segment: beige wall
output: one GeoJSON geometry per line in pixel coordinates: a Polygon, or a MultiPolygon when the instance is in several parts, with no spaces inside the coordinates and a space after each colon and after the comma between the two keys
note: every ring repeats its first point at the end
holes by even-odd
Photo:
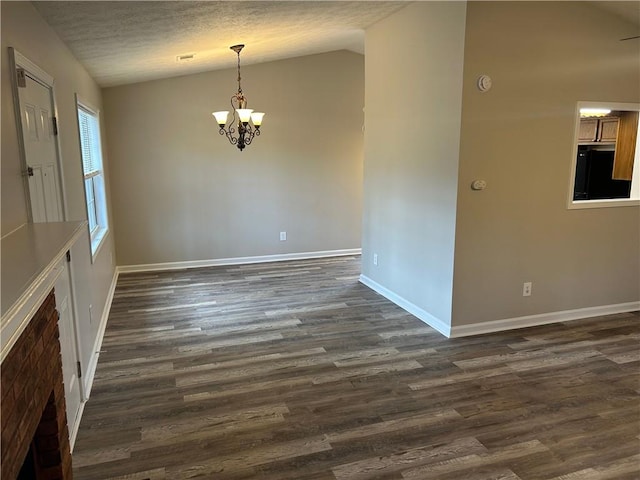
{"type": "MultiPolygon", "coordinates": [[[[2,114],[1,137],[2,210],[1,227],[3,236],[28,221],[21,169],[16,122],[14,114],[9,67],[8,47],[13,47],[41,68],[54,77],[55,99],[57,108],[63,179],[65,186],[65,208],[68,220],[86,220],[86,212],[75,103],[75,92],[97,107],[101,107],[101,94],[100,89],[67,48],[34,9],[30,2],[1,2],[1,74],[2,114]]],[[[101,315],[105,307],[108,293],[114,271],[112,235],[108,236],[105,244],[92,265],[89,250],[88,231],[86,237],[80,240],[73,252],[74,277],[78,286],[77,294],[78,318],[82,340],[81,349],[82,361],[85,366],[92,355],[101,315]],[[88,313],[91,305],[93,313],[93,320],[88,313]]]]}
{"type": "Polygon", "coordinates": [[[638,207],[567,210],[567,202],[577,101],[640,102],[640,43],[636,41],[618,42],[619,38],[633,34],[634,27],[583,2],[468,2],[464,86],[453,307],[453,326],[573,309],[638,301],[640,293],[640,212],[638,207]],[[481,95],[474,84],[481,73],[493,77],[493,89],[481,95]],[[469,187],[474,178],[487,180],[487,190],[474,193],[469,187]],[[533,296],[521,297],[524,281],[533,281],[533,296]]]}
{"type": "Polygon", "coordinates": [[[568,210],[567,203],[577,101],[640,102],[640,43],[617,41],[633,33],[634,26],[585,2],[468,2],[465,15],[464,3],[415,3],[369,28],[366,35],[366,118],[363,225],[363,276],[376,282],[386,294],[425,319],[454,329],[479,323],[582,308],[637,303],[640,292],[640,213],[638,207],[568,210]],[[491,75],[494,87],[483,95],[475,84],[480,74],[491,75]],[[475,178],[487,181],[487,189],[476,193],[469,187],[475,178]],[[523,282],[533,281],[533,296],[522,297],[523,282]],[[372,254],[378,253],[379,266],[373,266],[372,254]],[[410,114],[420,119],[411,123],[410,114]]]}
{"type": "Polygon", "coordinates": [[[465,2],[418,2],[410,5],[366,30],[366,107],[363,237],[362,272],[364,276],[409,302],[446,325],[450,324],[455,234],[456,196],[458,171],[465,13],[465,2]],[[378,266],[373,266],[373,253],[378,254],[378,266]]]}
{"type": "MultiPolygon", "coordinates": [[[[578,210],[566,209],[577,100],[640,102],[639,42],[618,42],[633,26],[582,2],[415,2],[367,30],[366,58],[343,51],[243,67],[243,86],[252,107],[267,111],[263,136],[241,153],[217,134],[210,112],[225,107],[235,88],[235,71],[227,70],[107,89],[103,92],[107,145],[106,168],[112,192],[112,233],[95,262],[78,275],[84,287],[79,304],[85,345],[94,338],[113,272],[115,231],[120,265],[199,260],[351,248],[363,247],[363,274],[443,323],[457,327],[482,322],[565,310],[638,301],[640,286],[640,208],[632,207],[578,210]],[[484,72],[495,80],[492,90],[482,95],[475,87],[476,78],[484,72]],[[487,190],[473,193],[468,186],[475,179],[487,180],[487,190]],[[533,296],[522,298],[522,282],[533,281],[533,296]],[[288,242],[278,242],[279,231],[288,231],[288,242]],[[93,322],[88,322],[88,305],[93,305],[93,322]],[[372,253],[378,253],[379,266],[372,266],[372,253]],[[365,100],[366,133],[361,132],[365,100]]],[[[98,87],[28,2],[2,2],[2,164],[2,234],[27,221],[6,48],[11,45],[55,77],[68,219],[86,218],[73,93],[100,107],[103,101],[98,87]]],[[[87,240],[75,255],[87,259],[87,240]]]]}
{"type": "Polygon", "coordinates": [[[118,266],[219,259],[277,254],[359,248],[361,214],[364,74],[363,56],[342,51],[250,66],[242,67],[242,86],[251,108],[266,112],[261,136],[242,152],[219,135],[211,111],[229,109],[229,98],[237,89],[235,69],[205,73],[104,89],[104,98],[118,260],[118,266]],[[287,242],[279,242],[280,231],[287,231],[287,242]]]}

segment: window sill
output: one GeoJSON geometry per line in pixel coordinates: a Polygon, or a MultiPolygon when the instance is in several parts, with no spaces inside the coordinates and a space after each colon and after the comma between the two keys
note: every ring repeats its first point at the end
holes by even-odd
{"type": "Polygon", "coordinates": [[[568,204],[568,209],[583,209],[596,208],[619,207],[640,206],[640,199],[603,199],[599,200],[589,200],[573,201],[568,204]]]}
{"type": "Polygon", "coordinates": [[[96,233],[91,240],[92,263],[94,263],[97,256],[105,242],[107,236],[110,231],[106,228],[100,228],[96,233]]]}

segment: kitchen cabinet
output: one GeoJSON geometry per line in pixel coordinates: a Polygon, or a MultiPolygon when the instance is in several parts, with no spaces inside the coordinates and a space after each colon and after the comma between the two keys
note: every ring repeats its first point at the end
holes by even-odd
{"type": "Polygon", "coordinates": [[[592,142],[596,141],[597,137],[598,127],[598,118],[581,118],[579,125],[578,142],[592,142]]]}
{"type": "Polygon", "coordinates": [[[605,117],[601,118],[581,118],[579,126],[578,139],[578,143],[590,143],[594,142],[611,143],[615,143],[617,138],[619,119],[618,117],[605,117]]]}
{"type": "Polygon", "coordinates": [[[619,118],[615,117],[606,117],[599,119],[598,137],[597,141],[604,142],[616,142],[618,130],[619,122],[619,118]]]}
{"type": "Polygon", "coordinates": [[[635,111],[626,111],[621,113],[619,121],[619,125],[616,129],[618,134],[616,143],[612,178],[616,180],[632,180],[636,144],[639,119],[639,112],[635,111]]]}

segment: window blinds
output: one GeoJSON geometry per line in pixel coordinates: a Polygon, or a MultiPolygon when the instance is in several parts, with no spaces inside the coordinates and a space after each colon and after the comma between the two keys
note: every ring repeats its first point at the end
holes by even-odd
{"type": "Polygon", "coordinates": [[[82,159],[84,174],[86,179],[101,173],[102,168],[102,164],[100,148],[100,141],[98,120],[95,114],[82,107],[78,107],[78,112],[80,135],[82,159]]]}

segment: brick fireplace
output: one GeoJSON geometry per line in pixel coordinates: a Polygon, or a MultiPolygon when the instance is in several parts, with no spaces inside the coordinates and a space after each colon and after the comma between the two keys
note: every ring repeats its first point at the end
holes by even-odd
{"type": "Polygon", "coordinates": [[[1,433],[1,476],[3,480],[12,480],[18,478],[33,478],[37,480],[72,480],[72,468],[69,438],[66,415],[58,325],[58,314],[55,308],[55,298],[52,290],[2,363],[0,375],[1,385],[1,396],[0,411],[2,420],[1,433]]]}

